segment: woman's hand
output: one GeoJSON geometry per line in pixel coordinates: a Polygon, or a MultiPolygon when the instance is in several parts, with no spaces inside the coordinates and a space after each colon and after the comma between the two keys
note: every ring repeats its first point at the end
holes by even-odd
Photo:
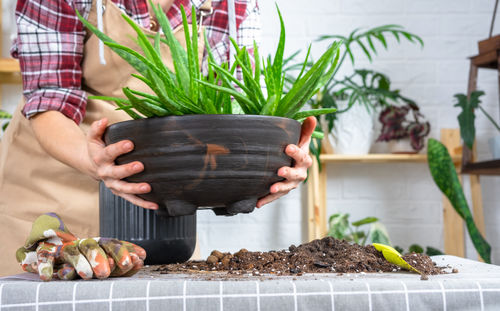
{"type": "Polygon", "coordinates": [[[257,203],[257,209],[273,201],[286,194],[296,187],[307,178],[307,170],[312,164],[312,160],[309,154],[309,145],[311,141],[311,136],[316,126],[316,117],[309,117],[302,123],[301,136],[298,145],[289,144],[286,148],[284,152],[294,160],[295,165],[292,167],[281,167],[278,171],[278,175],[286,179],[284,181],[273,184],[270,189],[270,194],[260,199],[257,203]]]}
{"type": "Polygon", "coordinates": [[[121,180],[125,178],[138,173],[144,170],[144,166],[141,162],[137,161],[121,165],[115,165],[114,161],[119,156],[133,150],[134,146],[131,141],[125,140],[106,146],[102,138],[108,122],[106,118],[93,122],[87,135],[88,153],[93,167],[92,172],[94,178],[102,180],[109,189],[115,194],[125,199],[138,206],[149,209],[158,209],[158,204],[144,200],[135,195],[140,194],[151,192],[151,186],[146,183],[129,183],[121,180]]]}

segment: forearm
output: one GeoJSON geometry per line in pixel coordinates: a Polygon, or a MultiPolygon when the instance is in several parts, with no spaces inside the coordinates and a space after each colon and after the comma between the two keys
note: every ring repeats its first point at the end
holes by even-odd
{"type": "Polygon", "coordinates": [[[56,159],[96,179],[96,174],[94,166],[91,162],[87,148],[87,143],[85,135],[75,122],[57,111],[49,111],[38,114],[30,119],[31,126],[42,148],[50,155],[56,159]]]}

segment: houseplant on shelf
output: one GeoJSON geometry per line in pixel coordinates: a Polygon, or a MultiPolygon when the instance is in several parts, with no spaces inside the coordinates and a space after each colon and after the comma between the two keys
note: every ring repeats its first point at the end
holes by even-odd
{"type": "Polygon", "coordinates": [[[413,101],[408,100],[405,105],[401,106],[390,105],[380,112],[379,119],[382,125],[382,129],[380,134],[376,141],[379,142],[383,141],[392,143],[391,150],[394,153],[418,153],[424,146],[424,138],[430,133],[430,123],[422,120],[423,116],[419,111],[418,107],[413,101]]]}
{"type": "Polygon", "coordinates": [[[486,117],[496,129],[498,132],[496,136],[489,139],[490,150],[494,159],[500,159],[500,126],[486,110],[482,107],[480,97],[486,94],[482,91],[472,91],[469,97],[464,94],[455,94],[456,102],[455,107],[461,108],[461,111],[458,117],[460,128],[461,137],[468,148],[472,150],[475,138],[475,109],[479,109],[486,117]]]}
{"type": "MultiPolygon", "coordinates": [[[[334,112],[335,108],[323,108],[300,112],[301,107],[326,83],[335,70],[339,55],[337,43],[333,43],[321,57],[309,68],[303,67],[297,80],[288,92],[284,92],[283,58],[285,39],[284,23],[279,11],[281,30],[278,47],[274,56],[261,60],[255,45],[255,67],[253,68],[249,52],[233,43],[237,52],[235,65],[216,64],[209,50],[208,75],[203,77],[199,67],[198,50],[199,34],[194,13],[191,34],[186,32],[186,51],[174,37],[167,18],[158,6],[154,10],[165,38],[161,38],[159,33],[153,38],[148,38],[130,18],[123,16],[137,33],[137,41],[143,51],[138,52],[117,43],[79,16],[83,23],[113,50],[137,70],[139,74],[134,76],[150,87],[154,94],[143,93],[127,88],[122,89],[126,98],[99,96],[95,98],[113,101],[135,120],[118,123],[109,127],[105,135],[106,142],[111,143],[125,139],[132,139],[136,150],[117,159],[118,164],[139,160],[144,163],[144,171],[127,179],[132,182],[145,181],[153,187],[151,192],[140,197],[159,203],[164,213],[173,216],[194,214],[199,206],[212,206],[217,214],[231,215],[243,212],[247,213],[252,211],[258,198],[267,194],[271,184],[282,179],[275,174],[280,166],[290,166],[292,160],[282,152],[287,144],[297,143],[300,132],[300,122],[307,117],[334,112]],[[168,44],[174,61],[175,73],[162,63],[158,47],[162,44],[168,44]],[[231,96],[246,115],[232,115],[231,96]],[[242,69],[243,81],[238,81],[233,75],[238,65],[242,69]],[[262,74],[268,91],[263,93],[260,86],[262,74]]],[[[188,28],[186,14],[182,8],[184,28],[188,28]]]]}
{"type": "MultiPolygon", "coordinates": [[[[354,29],[348,36],[336,35],[321,36],[317,41],[332,40],[341,40],[341,54],[338,65],[333,74],[310,104],[314,109],[332,107],[339,109],[335,114],[325,114],[323,122],[317,122],[323,125],[324,132],[333,132],[331,139],[325,142],[332,144],[336,153],[367,153],[373,140],[374,134],[373,126],[375,112],[378,107],[384,108],[391,104],[405,103],[406,98],[400,95],[399,90],[391,89],[389,79],[385,74],[371,70],[353,68],[354,72],[339,79],[337,74],[348,56],[353,67],[356,66],[354,48],[358,46],[371,63],[377,52],[377,44],[381,44],[386,50],[388,46],[389,36],[393,36],[397,41],[406,40],[423,46],[423,42],[420,37],[405,30],[402,26],[389,24],[371,28],[367,30],[354,29]],[[356,128],[351,124],[356,123],[356,128]]],[[[321,140],[315,139],[316,146],[312,146],[312,151],[321,149],[321,140]]],[[[300,65],[289,66],[289,70],[297,69],[300,65]]],[[[289,79],[293,82],[293,76],[289,74],[289,79]]]]}

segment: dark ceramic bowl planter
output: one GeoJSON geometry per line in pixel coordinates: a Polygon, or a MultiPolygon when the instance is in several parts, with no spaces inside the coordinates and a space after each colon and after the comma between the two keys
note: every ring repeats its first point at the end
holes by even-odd
{"type": "Polygon", "coordinates": [[[146,169],[142,172],[126,179],[130,182],[148,182],[152,187],[152,192],[140,196],[146,200],[160,204],[160,214],[170,216],[194,215],[198,208],[213,208],[217,215],[232,215],[252,212],[258,199],[269,193],[269,189],[272,184],[283,179],[277,175],[277,170],[283,166],[290,166],[292,160],[283,151],[288,144],[297,144],[300,136],[300,123],[292,119],[277,117],[250,115],[184,115],[126,121],[111,125],[107,130],[104,137],[107,145],[126,139],[131,140],[135,146],[134,151],[119,157],[116,161],[118,165],[140,160],[146,169]]]}

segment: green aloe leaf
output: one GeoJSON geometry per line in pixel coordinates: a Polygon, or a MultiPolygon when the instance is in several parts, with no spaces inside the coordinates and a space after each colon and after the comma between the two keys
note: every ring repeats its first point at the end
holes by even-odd
{"type": "Polygon", "coordinates": [[[324,133],[320,131],[315,131],[317,130],[313,131],[312,136],[310,137],[317,139],[323,139],[324,137],[324,133]]]}
{"type": "Polygon", "coordinates": [[[306,118],[310,116],[317,116],[325,114],[333,113],[337,111],[337,109],[335,108],[322,108],[318,109],[314,109],[306,111],[302,111],[295,114],[292,118],[296,120],[298,120],[306,118]]]}
{"type": "Polygon", "coordinates": [[[431,138],[428,142],[428,163],[431,174],[437,186],[449,200],[455,210],[465,222],[470,237],[478,253],[485,262],[491,263],[491,247],[479,231],[475,224],[461,185],[457,175],[456,170],[448,151],[444,145],[438,141],[431,138]]]}

